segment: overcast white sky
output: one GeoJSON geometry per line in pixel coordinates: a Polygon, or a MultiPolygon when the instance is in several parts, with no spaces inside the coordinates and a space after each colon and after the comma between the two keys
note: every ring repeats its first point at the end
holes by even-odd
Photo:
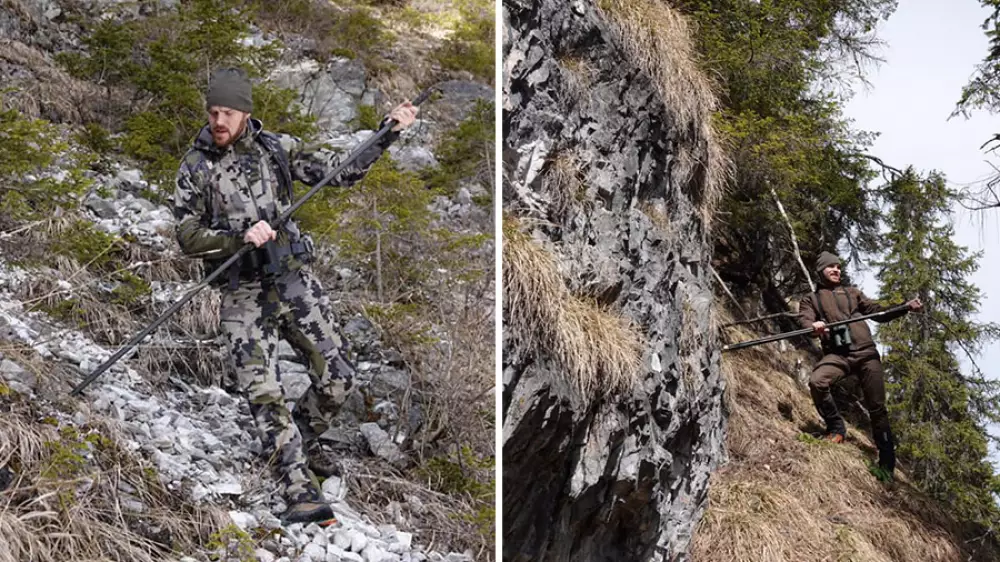
{"type": "MultiPolygon", "coordinates": [[[[1000,133],[1000,117],[977,111],[968,120],[960,116],[948,120],[964,86],[987,51],[987,41],[980,25],[989,13],[975,0],[902,0],[898,9],[877,33],[887,44],[880,53],[887,61],[867,74],[872,85],[869,90],[860,89],[846,107],[846,114],[861,129],[881,133],[870,152],[900,169],[912,164],[919,171],[937,170],[945,174],[950,185],[959,186],[979,182],[993,171],[986,161],[1000,165],[1000,157],[985,154],[978,148],[995,133],[1000,133]]],[[[980,262],[980,271],[971,279],[984,294],[980,320],[1000,322],[1000,210],[971,212],[955,207],[956,242],[972,249],[986,251],[980,262]]],[[[994,344],[976,362],[989,376],[1000,379],[1000,344],[994,344]]],[[[867,295],[877,295],[877,286],[870,274],[860,280],[867,295]]],[[[993,428],[992,434],[1000,435],[1000,428],[993,428]]],[[[1000,458],[994,453],[995,465],[1000,458]]]]}

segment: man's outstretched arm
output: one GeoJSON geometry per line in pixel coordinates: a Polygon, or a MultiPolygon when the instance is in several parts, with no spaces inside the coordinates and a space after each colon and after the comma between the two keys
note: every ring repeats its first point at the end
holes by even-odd
{"type": "MultiPolygon", "coordinates": [[[[331,185],[348,186],[360,181],[379,157],[399,136],[400,132],[414,122],[419,109],[407,101],[392,110],[380,126],[384,126],[388,119],[395,119],[397,123],[392,130],[361,154],[335,178],[331,181],[331,185]]],[[[315,185],[342,163],[347,154],[321,149],[310,150],[298,139],[282,134],[281,141],[289,156],[292,177],[309,185],[315,185]]]]}
{"type": "MultiPolygon", "coordinates": [[[[858,310],[864,315],[876,314],[896,307],[882,305],[870,299],[861,291],[857,289],[858,305],[858,310]]],[[[905,315],[911,311],[918,311],[922,309],[923,305],[919,298],[906,302],[907,308],[900,309],[874,318],[874,320],[881,323],[890,321],[896,319],[905,315]]]]}

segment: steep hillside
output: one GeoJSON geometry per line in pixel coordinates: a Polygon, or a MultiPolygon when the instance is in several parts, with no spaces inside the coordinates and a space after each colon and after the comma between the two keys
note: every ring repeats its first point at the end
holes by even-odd
{"type": "MultiPolygon", "coordinates": [[[[492,77],[478,63],[492,56],[492,12],[485,2],[383,4],[314,2],[249,3],[226,0],[117,2],[3,0],[0,4],[0,70],[7,79],[0,94],[0,537],[1,561],[140,560],[402,561],[492,559],[493,545],[493,408],[492,77]],[[255,77],[254,112],[268,126],[345,153],[364,140],[390,106],[433,84],[438,91],[418,120],[358,187],[324,190],[298,217],[319,243],[314,271],[326,288],[358,371],[353,390],[322,442],[324,454],[339,460],[341,474],[322,483],[340,524],[327,529],[281,524],[276,516],[285,508],[246,402],[234,389],[229,361],[218,340],[219,292],[206,289],[76,399],[67,391],[204,276],[201,262],[184,258],[176,247],[171,197],[178,160],[205,119],[201,94],[208,69],[230,64],[247,67],[255,77]]],[[[281,381],[293,402],[309,386],[305,361],[284,343],[279,349],[281,381]]]]}
{"type": "MultiPolygon", "coordinates": [[[[949,515],[949,507],[927,498],[909,480],[905,462],[898,467],[896,481],[888,485],[877,480],[867,469],[877,458],[863,411],[845,388],[841,401],[852,405],[847,442],[838,446],[814,438],[824,430],[803,382],[808,379],[813,357],[782,342],[725,353],[721,369],[727,384],[725,404],[729,413],[726,444],[730,461],[711,476],[708,506],[693,538],[691,560],[695,562],[788,562],[810,560],[877,562],[925,561],[929,562],[992,561],[1000,559],[1000,550],[991,536],[975,536],[949,515]]],[[[722,336],[729,341],[751,340],[756,335],[744,329],[728,328],[722,336]]]]}

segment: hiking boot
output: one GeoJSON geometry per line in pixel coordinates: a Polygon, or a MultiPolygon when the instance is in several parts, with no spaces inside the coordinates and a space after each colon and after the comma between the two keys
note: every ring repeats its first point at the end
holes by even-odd
{"type": "Polygon", "coordinates": [[[895,442],[894,437],[891,431],[887,430],[882,432],[876,432],[874,438],[879,454],[878,465],[885,471],[891,475],[894,471],[896,462],[895,447],[895,442]]]}
{"type": "Polygon", "coordinates": [[[323,478],[329,478],[332,476],[337,476],[339,477],[343,475],[343,470],[341,463],[331,458],[327,455],[321,454],[309,454],[308,461],[308,468],[317,476],[323,478]]]}
{"type": "Polygon", "coordinates": [[[344,471],[338,455],[336,453],[327,450],[317,443],[314,443],[307,449],[308,467],[317,477],[328,478],[332,476],[343,476],[344,471]]]}
{"type": "Polygon", "coordinates": [[[824,440],[831,442],[835,444],[839,444],[843,443],[845,439],[845,435],[841,433],[829,433],[824,436],[824,440]]]}
{"type": "Polygon", "coordinates": [[[289,524],[294,523],[308,523],[315,522],[322,526],[327,526],[336,523],[335,517],[331,507],[326,503],[314,501],[305,501],[291,504],[281,516],[281,520],[285,523],[289,524]]]}

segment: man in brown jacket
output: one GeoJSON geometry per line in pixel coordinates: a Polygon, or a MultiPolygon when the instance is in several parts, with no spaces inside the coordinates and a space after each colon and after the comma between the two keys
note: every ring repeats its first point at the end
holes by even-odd
{"type": "MultiPolygon", "coordinates": [[[[815,292],[802,300],[800,306],[800,323],[805,328],[814,330],[814,335],[821,338],[824,356],[814,368],[809,383],[812,398],[817,409],[827,426],[827,439],[837,443],[843,442],[846,431],[843,419],[831,394],[831,386],[843,377],[854,374],[859,377],[866,409],[869,413],[874,439],[879,451],[879,466],[891,476],[895,465],[895,446],[885,403],[884,376],[879,354],[865,320],[832,329],[825,324],[885,311],[889,308],[878,304],[866,297],[859,288],[841,286],[840,258],[828,252],[822,252],[817,260],[815,269],[819,276],[820,286],[815,292]]],[[[877,322],[886,322],[922,308],[921,300],[915,299],[906,303],[908,308],[895,311],[876,318],[877,322]]]]}

